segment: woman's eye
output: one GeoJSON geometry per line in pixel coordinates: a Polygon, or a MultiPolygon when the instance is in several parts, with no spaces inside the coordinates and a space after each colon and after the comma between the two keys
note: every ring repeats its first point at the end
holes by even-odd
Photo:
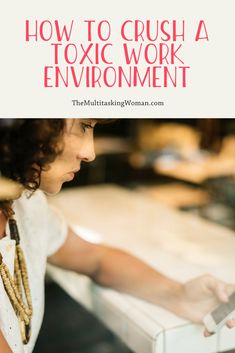
{"type": "Polygon", "coordinates": [[[85,132],[86,132],[87,129],[91,129],[94,127],[92,125],[85,123],[81,123],[82,131],[85,132]]]}

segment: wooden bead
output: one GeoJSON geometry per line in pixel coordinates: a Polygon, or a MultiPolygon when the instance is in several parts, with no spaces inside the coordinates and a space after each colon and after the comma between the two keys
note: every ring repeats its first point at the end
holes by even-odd
{"type": "Polygon", "coordinates": [[[33,313],[32,302],[29,284],[28,274],[24,255],[23,251],[20,246],[19,241],[20,240],[16,223],[11,221],[13,232],[13,239],[17,234],[17,242],[15,256],[14,273],[14,277],[13,279],[7,267],[3,261],[2,255],[0,252],[0,274],[7,294],[14,310],[19,320],[20,329],[23,343],[27,344],[29,341],[31,329],[31,325],[30,325],[33,313]],[[24,303],[24,296],[25,294],[26,303],[24,303]]]}

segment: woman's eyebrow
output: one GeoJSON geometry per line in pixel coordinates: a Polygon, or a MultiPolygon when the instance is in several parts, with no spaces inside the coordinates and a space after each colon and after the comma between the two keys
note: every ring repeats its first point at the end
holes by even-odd
{"type": "Polygon", "coordinates": [[[86,123],[91,124],[93,128],[96,124],[97,123],[97,119],[88,118],[86,119],[82,119],[80,120],[86,123]]]}

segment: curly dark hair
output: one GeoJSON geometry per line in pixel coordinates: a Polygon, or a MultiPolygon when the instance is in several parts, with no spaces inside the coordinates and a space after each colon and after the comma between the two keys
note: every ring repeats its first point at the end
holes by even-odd
{"type": "MultiPolygon", "coordinates": [[[[22,184],[24,188],[28,190],[32,193],[39,188],[40,182],[41,172],[47,168],[49,163],[52,163],[63,150],[62,138],[65,130],[65,119],[31,119],[33,118],[19,119],[0,119],[0,174],[22,184]]],[[[0,208],[8,217],[11,212],[11,206],[12,202],[7,201],[0,201],[0,208]]],[[[94,119],[97,123],[104,124],[116,121],[116,119],[99,119],[94,119]]]]}
{"type": "MultiPolygon", "coordinates": [[[[45,169],[49,163],[53,162],[57,156],[61,153],[63,146],[59,147],[59,143],[62,139],[65,126],[65,119],[29,119],[0,119],[0,171],[3,176],[14,180],[22,184],[27,190],[34,191],[39,187],[40,181],[41,171],[45,169]]],[[[2,201],[0,204],[0,209],[4,210],[9,209],[10,202],[2,201]]]]}

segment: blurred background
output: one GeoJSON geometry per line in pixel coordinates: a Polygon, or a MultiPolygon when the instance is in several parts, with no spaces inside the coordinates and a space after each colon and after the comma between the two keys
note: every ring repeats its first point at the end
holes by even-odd
{"type": "Polygon", "coordinates": [[[76,179],[72,182],[64,184],[64,188],[78,186],[91,185],[103,183],[113,183],[137,190],[150,196],[161,202],[184,211],[196,213],[200,216],[234,229],[235,225],[234,209],[235,201],[235,119],[120,119],[107,125],[97,125],[95,129],[96,161],[84,164],[76,179]]]}
{"type": "MultiPolygon", "coordinates": [[[[96,160],[92,163],[84,163],[76,179],[72,182],[64,184],[64,188],[84,186],[107,183],[117,184],[144,194],[152,199],[184,212],[188,212],[231,229],[235,230],[235,119],[205,119],[120,119],[106,125],[97,125],[95,129],[96,160]]],[[[130,351],[98,321],[70,298],[55,284],[48,281],[46,288],[46,311],[44,324],[34,353],[63,353],[130,353],[130,351]],[[56,315],[58,319],[55,326],[54,319],[56,315]]]]}

